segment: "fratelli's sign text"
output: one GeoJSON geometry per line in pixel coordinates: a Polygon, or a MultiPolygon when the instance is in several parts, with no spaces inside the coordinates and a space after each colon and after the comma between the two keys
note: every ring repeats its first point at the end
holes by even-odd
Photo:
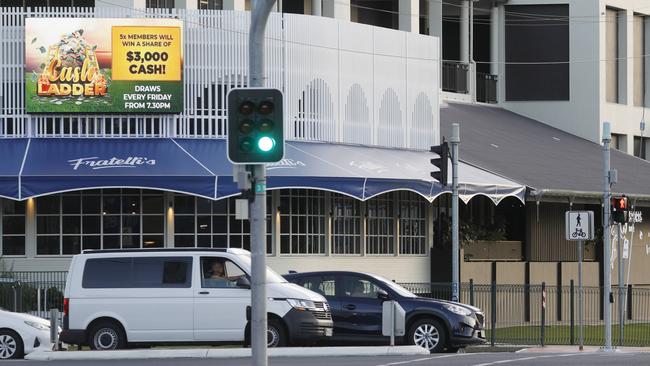
{"type": "Polygon", "coordinates": [[[87,167],[93,170],[113,168],[134,168],[145,165],[155,165],[156,161],[153,159],[149,159],[146,157],[128,156],[130,157],[121,158],[113,157],[109,159],[101,159],[98,157],[86,157],[68,160],[68,162],[73,168],[73,170],[79,170],[80,167],[87,167]]]}

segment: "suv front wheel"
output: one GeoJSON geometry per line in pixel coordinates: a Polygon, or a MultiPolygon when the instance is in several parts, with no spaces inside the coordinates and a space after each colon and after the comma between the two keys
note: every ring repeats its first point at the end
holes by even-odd
{"type": "Polygon", "coordinates": [[[432,353],[437,353],[443,351],[447,342],[447,335],[444,327],[439,321],[432,319],[421,319],[417,321],[410,327],[408,335],[408,342],[413,345],[417,345],[428,350],[432,353]]]}

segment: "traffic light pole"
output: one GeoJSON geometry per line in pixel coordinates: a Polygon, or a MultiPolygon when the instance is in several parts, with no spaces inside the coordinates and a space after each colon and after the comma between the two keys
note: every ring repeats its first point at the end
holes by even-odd
{"type": "Polygon", "coordinates": [[[452,134],[450,140],[452,154],[452,217],[452,297],[451,301],[459,301],[459,217],[459,208],[458,197],[459,193],[458,180],[458,156],[460,139],[458,122],[457,123],[452,124],[452,134]]]}
{"type": "Polygon", "coordinates": [[[610,171],[610,152],[611,132],[609,122],[603,123],[603,135],[602,139],[603,145],[604,167],[604,183],[603,206],[604,210],[603,219],[603,270],[604,274],[603,285],[603,309],[605,346],[603,350],[606,352],[612,352],[612,340],[611,327],[612,323],[611,314],[611,299],[612,295],[611,290],[611,246],[610,215],[611,199],[610,186],[611,182],[610,171]]]}
{"type": "MultiPolygon", "coordinates": [[[[252,366],[264,366],[268,365],[267,350],[267,339],[266,282],[266,168],[264,164],[251,165],[252,169],[252,186],[254,198],[250,205],[250,228],[252,257],[251,262],[251,332],[252,366]]],[[[263,87],[265,82],[264,67],[264,34],[268,18],[276,0],[253,0],[252,5],[249,41],[249,87],[263,87]]]]}

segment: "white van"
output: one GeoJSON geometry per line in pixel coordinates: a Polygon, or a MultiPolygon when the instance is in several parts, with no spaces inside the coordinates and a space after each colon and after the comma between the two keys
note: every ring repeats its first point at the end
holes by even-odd
{"type": "MultiPolygon", "coordinates": [[[[178,249],[107,250],[87,251],[73,257],[68,274],[64,297],[64,327],[59,339],[70,344],[88,345],[94,349],[104,350],[124,348],[130,344],[142,344],[203,343],[207,344],[244,343],[249,342],[249,327],[251,292],[249,279],[251,266],[250,252],[238,249],[178,249]]],[[[267,286],[268,338],[270,347],[292,344],[309,344],[331,335],[333,326],[329,306],[323,296],[287,281],[267,267],[267,286]]]]}

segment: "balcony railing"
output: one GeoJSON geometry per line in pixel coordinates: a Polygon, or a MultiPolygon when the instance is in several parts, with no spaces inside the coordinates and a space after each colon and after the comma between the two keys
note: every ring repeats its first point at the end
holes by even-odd
{"type": "Polygon", "coordinates": [[[489,103],[493,104],[498,102],[497,93],[497,75],[495,75],[484,73],[476,73],[476,99],[478,102],[489,103]]]}
{"type": "Polygon", "coordinates": [[[442,66],[442,90],[448,92],[465,94],[469,94],[469,64],[456,61],[443,61],[442,66]]]}

